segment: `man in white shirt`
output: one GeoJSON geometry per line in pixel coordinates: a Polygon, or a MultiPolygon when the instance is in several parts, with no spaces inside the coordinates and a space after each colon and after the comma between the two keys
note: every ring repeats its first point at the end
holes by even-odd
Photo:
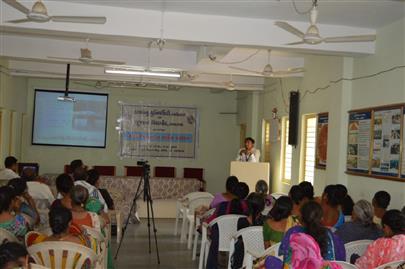
{"type": "Polygon", "coordinates": [[[27,182],[28,191],[31,196],[35,200],[42,203],[43,202],[46,204],[42,205],[38,205],[37,203],[37,207],[41,209],[48,208],[49,208],[52,203],[53,203],[55,199],[53,194],[50,188],[41,178],[37,176],[35,170],[31,168],[25,168],[22,173],[21,178],[22,178],[28,181],[27,182]]]}
{"type": "Polygon", "coordinates": [[[108,214],[108,207],[103,197],[100,192],[97,188],[86,181],[87,177],[87,173],[85,169],[82,167],[78,167],[80,168],[76,168],[73,172],[74,185],[80,185],[84,187],[88,190],[89,194],[89,197],[92,197],[99,200],[103,206],[104,208],[104,212],[108,214]]]}
{"type": "Polygon", "coordinates": [[[253,138],[249,137],[248,136],[245,140],[245,148],[240,149],[236,160],[238,161],[245,162],[259,162],[260,160],[260,152],[259,150],[254,148],[255,141],[253,138]]]}
{"type": "Polygon", "coordinates": [[[0,180],[9,180],[15,178],[19,178],[19,176],[16,172],[18,167],[16,158],[12,156],[7,156],[4,162],[5,168],[6,169],[1,170],[0,173],[0,180]]]}

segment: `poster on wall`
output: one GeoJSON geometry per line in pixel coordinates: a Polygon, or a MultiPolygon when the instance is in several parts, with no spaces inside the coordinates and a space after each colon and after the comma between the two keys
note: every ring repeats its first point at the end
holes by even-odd
{"type": "Polygon", "coordinates": [[[315,167],[319,169],[326,169],[327,161],[327,153],[328,131],[328,121],[329,117],[328,113],[320,113],[322,114],[318,114],[317,121],[316,153],[316,162],[315,167]]]}
{"type": "MultiPolygon", "coordinates": [[[[401,178],[405,178],[405,165],[404,146],[403,144],[402,155],[401,172],[401,178]]],[[[405,125],[405,105],[403,108],[403,128],[405,125]]],[[[405,133],[403,130],[402,133],[402,143],[405,143],[405,133]]]]}
{"type": "Polygon", "coordinates": [[[117,121],[119,122],[120,144],[120,157],[132,157],[147,158],[151,157],[172,158],[196,158],[196,153],[198,130],[198,112],[196,108],[192,107],[169,106],[149,105],[133,105],[121,103],[121,118],[117,121]]]}
{"type": "Polygon", "coordinates": [[[400,158],[401,150],[401,134],[402,108],[392,108],[394,109],[380,110],[375,110],[374,113],[373,144],[373,148],[371,166],[371,172],[375,175],[392,176],[397,177],[399,173],[400,158]]]}
{"type": "Polygon", "coordinates": [[[360,112],[349,112],[348,138],[347,159],[347,170],[352,172],[365,173],[369,173],[370,146],[371,118],[371,111],[364,111],[360,112]]]}

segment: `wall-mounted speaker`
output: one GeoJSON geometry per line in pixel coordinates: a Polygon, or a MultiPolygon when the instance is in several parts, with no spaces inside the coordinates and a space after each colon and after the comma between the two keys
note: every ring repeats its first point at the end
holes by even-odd
{"type": "Polygon", "coordinates": [[[289,114],[289,123],[288,144],[296,147],[297,143],[298,135],[298,131],[299,121],[298,123],[299,117],[299,92],[297,91],[291,91],[290,94],[289,101],[290,99],[289,114]]]}

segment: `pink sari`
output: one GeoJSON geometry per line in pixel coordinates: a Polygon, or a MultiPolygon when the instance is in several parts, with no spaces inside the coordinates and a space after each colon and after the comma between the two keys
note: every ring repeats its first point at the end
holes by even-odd
{"type": "Polygon", "coordinates": [[[285,264],[283,268],[300,269],[342,269],[342,267],[334,262],[326,261],[322,258],[321,253],[319,246],[312,236],[303,233],[296,233],[292,235],[291,234],[290,245],[292,252],[291,260],[290,264],[285,264]]]}

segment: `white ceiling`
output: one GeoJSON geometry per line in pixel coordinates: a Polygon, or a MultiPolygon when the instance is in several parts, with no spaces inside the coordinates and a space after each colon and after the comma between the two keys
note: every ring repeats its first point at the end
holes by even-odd
{"type": "MultiPolygon", "coordinates": [[[[51,60],[46,56],[79,57],[79,49],[85,46],[85,39],[90,38],[89,46],[92,50],[94,58],[125,61],[127,65],[140,66],[147,66],[147,43],[161,36],[161,26],[162,10],[165,9],[163,29],[167,44],[162,52],[154,47],[151,54],[151,66],[177,68],[196,75],[195,82],[200,86],[229,81],[230,78],[249,89],[261,89],[265,80],[261,77],[229,68],[230,65],[261,72],[268,60],[266,49],[272,48],[271,64],[277,70],[304,66],[304,58],[302,53],[318,53],[330,55],[366,55],[374,53],[375,42],[330,44],[287,46],[286,43],[296,41],[296,37],[273,25],[275,20],[286,20],[303,31],[308,28],[308,18],[295,12],[290,0],[188,0],[109,0],[44,0],[50,15],[72,15],[107,16],[107,23],[103,25],[92,25],[68,23],[33,23],[11,24],[6,21],[25,17],[22,13],[10,7],[0,0],[0,57],[9,58],[14,75],[50,77],[64,77],[65,63],[51,60]],[[238,64],[220,64],[210,61],[208,57],[210,53],[215,54],[220,62],[237,62],[243,59],[250,59],[238,64]],[[262,50],[255,54],[258,49],[262,50]]],[[[404,16],[405,5],[404,1],[382,0],[320,0],[319,5],[320,14],[318,27],[324,36],[338,36],[362,34],[375,34],[377,28],[394,21],[404,16]]],[[[102,67],[76,64],[72,68],[72,78],[98,80],[102,79],[136,81],[140,78],[128,77],[107,77],[102,67]]],[[[311,2],[306,0],[296,0],[299,10],[309,9],[311,2]]],[[[29,9],[35,1],[29,0],[19,0],[29,9]]],[[[183,86],[188,82],[180,81],[183,86]]]]}
{"type": "MultiPolygon", "coordinates": [[[[307,16],[298,14],[293,11],[292,0],[49,0],[52,1],[60,1],[89,4],[131,8],[135,9],[164,10],[171,12],[179,12],[197,14],[203,14],[253,18],[259,18],[279,20],[308,21],[307,16]]],[[[392,0],[319,0],[319,9],[320,13],[319,22],[326,24],[334,24],[370,28],[377,28],[395,21],[404,16],[405,12],[405,6],[404,1],[392,0]]],[[[297,8],[302,11],[307,10],[311,5],[312,1],[308,0],[296,0],[297,8]]]]}

